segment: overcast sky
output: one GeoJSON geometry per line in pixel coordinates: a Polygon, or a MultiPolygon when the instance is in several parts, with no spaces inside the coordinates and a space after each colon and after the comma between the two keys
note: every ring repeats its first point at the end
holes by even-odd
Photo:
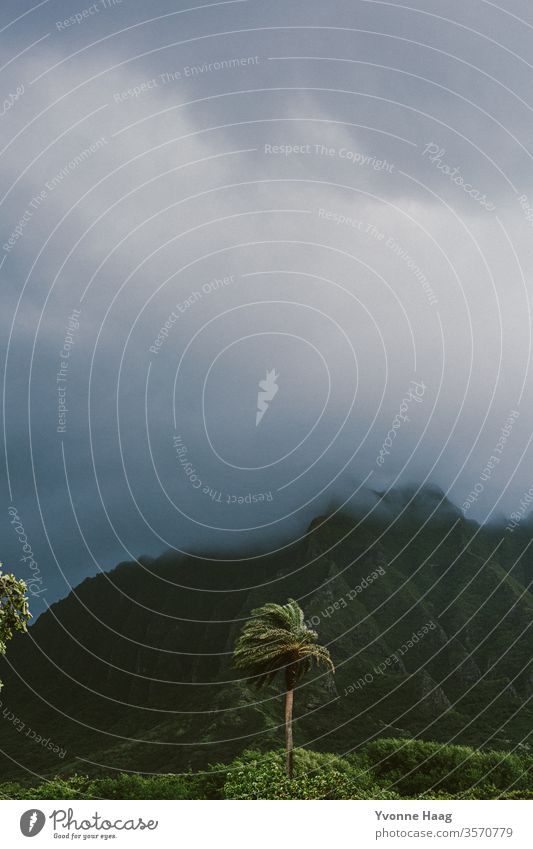
{"type": "Polygon", "coordinates": [[[532,11],[527,0],[399,3],[368,0],[244,0],[203,4],[101,0],[97,3],[11,0],[1,8],[0,221],[0,323],[6,446],[2,461],[2,560],[23,577],[41,576],[42,602],[62,596],[83,577],[144,553],[155,555],[166,549],[227,552],[249,546],[266,552],[297,537],[330,503],[362,499],[364,492],[413,482],[438,484],[468,516],[481,520],[514,512],[533,481],[530,300],[533,256],[532,11]]]}

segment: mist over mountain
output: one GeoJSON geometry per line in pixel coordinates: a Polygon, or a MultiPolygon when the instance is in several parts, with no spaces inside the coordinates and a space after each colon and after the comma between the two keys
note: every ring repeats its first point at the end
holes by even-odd
{"type": "MultiPolygon", "coordinates": [[[[295,599],[333,659],[335,674],[314,668],[293,693],[296,746],[342,755],[380,737],[392,772],[398,739],[412,741],[402,771],[421,741],[446,743],[527,754],[486,798],[495,798],[530,761],[532,706],[533,535],[532,228],[533,223],[531,1],[439,0],[414,6],[393,0],[150,0],[99,0],[84,9],[68,0],[2,0],[0,11],[1,128],[0,341],[2,376],[0,479],[2,569],[26,582],[33,619],[28,633],[11,638],[0,661],[0,777],[62,774],[184,772],[231,760],[245,749],[275,750],[283,742],[283,681],[257,691],[232,664],[236,638],[256,607],[295,599]]],[[[408,768],[423,776],[425,743],[408,768]]],[[[435,770],[446,773],[457,751],[435,770]]]]}
{"type": "Polygon", "coordinates": [[[414,495],[410,489],[392,493],[363,519],[344,513],[316,517],[301,540],[263,558],[230,560],[199,559],[173,553],[126,564],[83,581],[72,593],[40,616],[25,636],[16,637],[0,669],[3,681],[0,744],[4,753],[2,775],[123,769],[155,772],[184,771],[227,758],[247,747],[272,748],[282,741],[282,697],[276,685],[256,692],[232,668],[231,655],[237,632],[252,609],[266,602],[296,598],[335,660],[336,675],[315,673],[295,691],[295,732],[297,744],[325,751],[348,752],[376,736],[401,736],[466,743],[482,747],[524,747],[529,739],[532,720],[531,624],[533,619],[531,526],[529,522],[511,533],[469,521],[433,487],[414,495]],[[58,747],[63,756],[35,742],[36,736],[58,747]]]}
{"type": "Polygon", "coordinates": [[[69,592],[86,577],[144,552],[155,558],[165,549],[231,556],[233,551],[268,552],[295,540],[329,504],[374,503],[367,491],[388,492],[411,482],[439,486],[458,507],[480,522],[516,512],[531,485],[530,277],[532,273],[530,210],[533,187],[530,146],[529,6],[439,0],[435,10],[381,2],[254,0],[200,4],[152,0],[93,4],[100,12],[75,17],[70,0],[29,4],[24,0],[3,0],[2,11],[3,128],[0,344],[4,363],[0,492],[3,505],[17,509],[24,534],[15,534],[9,520],[3,530],[1,560],[29,578],[19,537],[27,538],[43,580],[35,611],[69,592]]]}

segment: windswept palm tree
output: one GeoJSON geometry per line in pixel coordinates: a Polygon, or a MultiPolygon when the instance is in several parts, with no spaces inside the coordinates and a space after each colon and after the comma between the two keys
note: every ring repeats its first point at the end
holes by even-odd
{"type": "Polygon", "coordinates": [[[286,690],[285,705],[286,766],[288,778],[292,778],[293,770],[293,747],[292,720],[294,689],[299,679],[312,668],[313,664],[326,666],[331,672],[335,671],[328,649],[316,644],[319,635],[305,624],[303,611],[294,599],[288,599],[288,603],[284,605],[269,603],[252,611],[252,618],[246,622],[236,643],[234,654],[234,665],[238,668],[246,671],[250,682],[260,687],[271,682],[278,671],[284,673],[286,690]]]}

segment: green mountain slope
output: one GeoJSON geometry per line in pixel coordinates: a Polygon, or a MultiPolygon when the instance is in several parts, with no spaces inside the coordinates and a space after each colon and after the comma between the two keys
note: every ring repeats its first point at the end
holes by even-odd
{"type": "Polygon", "coordinates": [[[282,742],[282,700],[275,686],[258,693],[239,680],[231,665],[231,650],[243,619],[259,604],[295,597],[329,648],[337,668],[335,677],[318,672],[299,687],[295,699],[295,743],[320,751],[347,753],[377,736],[411,737],[493,748],[524,747],[532,726],[531,626],[533,597],[526,588],[533,570],[528,544],[533,535],[527,524],[512,534],[468,522],[432,488],[412,499],[408,491],[389,495],[379,513],[360,520],[342,514],[314,520],[305,539],[269,557],[226,562],[171,555],[117,567],[114,571],[85,580],[67,598],[55,604],[24,635],[14,640],[0,668],[2,681],[0,721],[1,776],[25,776],[25,768],[40,774],[97,771],[104,768],[139,771],[178,772],[230,759],[246,748],[273,749],[282,742]]]}

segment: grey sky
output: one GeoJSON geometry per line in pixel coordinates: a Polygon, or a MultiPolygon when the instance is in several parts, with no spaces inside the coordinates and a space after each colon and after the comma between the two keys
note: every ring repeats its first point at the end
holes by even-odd
{"type": "Polygon", "coordinates": [[[3,561],[23,573],[20,548],[6,508],[17,506],[51,601],[89,573],[144,552],[278,546],[295,536],[333,499],[348,499],[359,485],[375,489],[428,479],[445,489],[459,506],[477,485],[468,515],[479,518],[513,512],[531,481],[530,309],[533,207],[531,125],[533,68],[528,60],[533,18],[526,2],[431,2],[409,7],[394,2],[243,2],[202,5],[179,3],[71,3],[50,1],[34,9],[22,2],[2,4],[1,204],[3,208],[0,246],[2,362],[6,360],[3,561]],[[274,368],[279,389],[256,427],[258,384],[274,368]],[[66,398],[65,431],[58,434],[59,398],[66,398]],[[518,412],[495,453],[511,411],[518,412]],[[60,356],[70,331],[69,358],[60,356]]]}

